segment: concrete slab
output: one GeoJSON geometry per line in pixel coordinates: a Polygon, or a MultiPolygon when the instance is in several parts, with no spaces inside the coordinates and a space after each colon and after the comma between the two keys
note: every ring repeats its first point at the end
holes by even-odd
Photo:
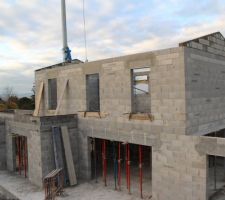
{"type": "MultiPolygon", "coordinates": [[[[58,200],[72,200],[76,199],[83,200],[101,200],[110,199],[131,200],[140,200],[140,197],[135,195],[134,194],[130,195],[126,192],[125,188],[122,188],[122,191],[114,190],[113,187],[113,182],[109,183],[109,187],[104,187],[100,179],[97,184],[93,181],[88,182],[79,184],[79,185],[74,187],[66,188],[63,196],[55,198],[58,200]]],[[[26,179],[18,175],[13,174],[6,171],[0,171],[0,188],[2,188],[20,200],[40,200],[44,199],[44,191],[41,189],[33,185],[26,179]]],[[[149,196],[145,195],[145,199],[149,199],[149,196]]]]}
{"type": "Polygon", "coordinates": [[[140,200],[140,197],[137,197],[133,195],[130,195],[124,192],[125,191],[120,191],[112,189],[112,187],[104,187],[102,183],[102,182],[95,183],[95,181],[94,181],[87,183],[88,182],[79,185],[75,187],[73,187],[66,189],[64,197],[59,197],[56,199],[61,200],[71,200],[75,199],[84,200],[102,200],[111,199],[130,200],[140,200]]]}
{"type": "Polygon", "coordinates": [[[44,191],[33,185],[26,179],[18,175],[12,174],[6,171],[0,171],[0,186],[11,193],[11,194],[15,196],[21,200],[39,200],[44,199],[44,191]]]}

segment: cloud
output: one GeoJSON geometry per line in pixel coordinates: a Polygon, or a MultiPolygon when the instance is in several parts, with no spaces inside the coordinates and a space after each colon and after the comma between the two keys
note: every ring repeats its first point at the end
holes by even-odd
{"type": "MultiPolygon", "coordinates": [[[[141,1],[135,0],[117,0],[111,1],[99,0],[85,1],[85,5],[88,52],[88,60],[93,60],[153,50],[175,46],[180,42],[219,30],[225,34],[225,27],[224,23],[225,17],[224,11],[225,5],[222,0],[208,0],[200,1],[196,4],[195,0],[145,0],[141,1]]],[[[43,1],[37,0],[32,0],[14,1],[0,1],[0,84],[0,93],[5,86],[13,86],[16,91],[29,92],[33,82],[35,69],[57,63],[62,61],[62,42],[60,5],[60,1],[50,0],[43,1]]],[[[67,0],[67,15],[68,37],[69,45],[72,50],[73,58],[77,58],[84,60],[85,51],[84,46],[83,27],[82,0],[67,0]]]]}

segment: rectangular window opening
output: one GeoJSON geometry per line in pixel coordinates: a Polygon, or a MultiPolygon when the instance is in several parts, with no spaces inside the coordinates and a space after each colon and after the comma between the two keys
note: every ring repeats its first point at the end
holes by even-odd
{"type": "Polygon", "coordinates": [[[134,113],[150,113],[150,87],[149,83],[150,67],[144,67],[142,68],[136,68],[132,69],[132,111],[134,113]]]}
{"type": "Polygon", "coordinates": [[[55,110],[57,107],[57,79],[55,78],[53,79],[49,79],[48,82],[48,102],[49,110],[55,110]]]}
{"type": "Polygon", "coordinates": [[[91,74],[86,76],[86,87],[87,105],[87,111],[94,112],[99,112],[100,110],[100,104],[99,87],[99,74],[91,74]]]}

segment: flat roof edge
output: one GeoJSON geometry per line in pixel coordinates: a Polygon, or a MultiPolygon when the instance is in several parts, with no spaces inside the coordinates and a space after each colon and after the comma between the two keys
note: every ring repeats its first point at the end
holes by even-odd
{"type": "MultiPolygon", "coordinates": [[[[162,49],[149,51],[136,53],[123,55],[121,56],[110,57],[96,60],[94,60],[87,63],[92,63],[102,61],[104,61],[118,59],[124,58],[130,56],[135,56],[144,54],[148,53],[150,53],[148,54],[153,53],[151,54],[161,52],[172,51],[176,49],[181,49],[185,47],[181,46],[181,47],[177,46],[179,47],[174,47],[162,49]]],[[[71,65],[85,63],[81,61],[82,62],[76,63],[60,63],[53,65],[45,67],[35,70],[35,72],[38,72],[44,70],[53,69],[59,67],[63,67],[71,65]]]]}

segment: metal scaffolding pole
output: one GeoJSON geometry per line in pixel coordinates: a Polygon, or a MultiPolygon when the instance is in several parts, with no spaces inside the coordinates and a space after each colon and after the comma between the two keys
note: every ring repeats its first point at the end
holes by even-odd
{"type": "Polygon", "coordinates": [[[19,163],[19,168],[18,166],[19,170],[19,175],[21,175],[21,166],[22,168],[21,163],[21,139],[22,138],[18,137],[18,155],[19,159],[18,157],[19,163]]]}
{"type": "Polygon", "coordinates": [[[121,144],[119,141],[118,146],[118,185],[120,191],[121,189],[121,144]]]}
{"type": "Polygon", "coordinates": [[[106,154],[106,140],[102,140],[102,158],[103,172],[103,177],[104,185],[107,186],[107,182],[106,178],[107,174],[107,169],[106,154]]]}
{"type": "Polygon", "coordinates": [[[72,58],[71,57],[71,51],[68,46],[67,39],[67,29],[66,14],[66,5],[65,0],[61,0],[61,12],[62,24],[62,28],[63,44],[63,48],[64,62],[71,62],[72,58]]]}
{"type": "Polygon", "coordinates": [[[118,169],[117,164],[117,160],[116,147],[116,143],[114,140],[113,145],[113,154],[114,168],[114,180],[115,190],[117,190],[117,178],[118,174],[117,171],[118,171],[117,167],[118,169]]]}
{"type": "Polygon", "coordinates": [[[25,178],[27,177],[27,139],[28,138],[24,137],[24,164],[25,178]]]}
{"type": "Polygon", "coordinates": [[[142,187],[143,181],[143,177],[142,162],[142,147],[143,146],[139,145],[139,174],[140,188],[140,195],[142,199],[143,197],[143,192],[142,189],[143,191],[142,187]]]}
{"type": "MultiPolygon", "coordinates": [[[[214,189],[217,190],[217,157],[215,154],[214,159],[214,189]]],[[[216,136],[216,131],[215,133],[215,138],[216,136]]]]}
{"type": "Polygon", "coordinates": [[[126,156],[125,154],[125,159],[126,165],[125,163],[126,167],[126,180],[127,190],[128,188],[128,144],[125,144],[125,152],[126,156]]]}
{"type": "Polygon", "coordinates": [[[131,187],[130,180],[130,146],[131,145],[127,144],[127,169],[128,173],[127,171],[128,179],[128,189],[129,195],[131,193],[131,189],[130,185],[131,187]]]}
{"type": "Polygon", "coordinates": [[[96,140],[94,137],[93,142],[94,154],[94,158],[95,172],[95,181],[97,184],[97,161],[96,148],[96,140]]]}
{"type": "Polygon", "coordinates": [[[217,190],[217,169],[216,164],[217,166],[217,159],[215,155],[214,157],[214,189],[217,190]]]}

